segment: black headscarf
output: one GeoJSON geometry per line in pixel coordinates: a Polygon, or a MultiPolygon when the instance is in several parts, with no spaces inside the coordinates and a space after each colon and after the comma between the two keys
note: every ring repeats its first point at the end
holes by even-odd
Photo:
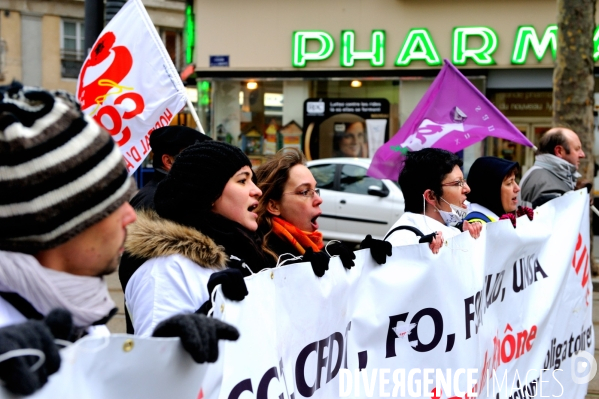
{"type": "Polygon", "coordinates": [[[497,215],[500,216],[506,213],[502,206],[501,197],[501,187],[504,179],[511,170],[519,167],[518,162],[505,160],[505,159],[494,157],[479,157],[471,166],[467,179],[467,183],[471,190],[467,197],[468,201],[478,204],[485,207],[497,215]]]}
{"type": "Polygon", "coordinates": [[[233,255],[245,261],[250,268],[255,272],[272,265],[269,257],[265,256],[261,248],[262,236],[259,232],[252,232],[235,222],[215,213],[211,210],[214,203],[221,195],[229,179],[244,166],[252,167],[249,159],[239,148],[217,141],[207,141],[188,147],[179,154],[167,176],[158,185],[154,199],[157,213],[161,217],[198,230],[224,247],[229,256],[233,255]]]}

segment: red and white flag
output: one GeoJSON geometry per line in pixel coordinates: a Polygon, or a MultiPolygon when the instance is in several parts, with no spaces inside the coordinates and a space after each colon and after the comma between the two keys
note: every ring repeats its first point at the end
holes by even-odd
{"type": "Polygon", "coordinates": [[[119,146],[127,164],[127,168],[130,175],[137,169],[150,151],[149,136],[154,129],[168,125],[173,117],[182,109],[186,102],[186,93],[182,82],[153,24],[140,0],[129,0],[103,30],[84,63],[78,79],[77,96],[83,112],[91,117],[108,131],[119,146]]]}

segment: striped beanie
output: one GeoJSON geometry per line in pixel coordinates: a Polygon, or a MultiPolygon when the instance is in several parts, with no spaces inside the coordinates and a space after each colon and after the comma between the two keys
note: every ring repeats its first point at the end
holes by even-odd
{"type": "Polygon", "coordinates": [[[63,91],[50,92],[39,88],[25,87],[14,81],[10,86],[0,86],[0,249],[31,254],[60,245],[109,215],[129,199],[135,189],[134,181],[129,178],[122,156],[110,135],[87,116],[83,115],[73,96],[63,91]]]}

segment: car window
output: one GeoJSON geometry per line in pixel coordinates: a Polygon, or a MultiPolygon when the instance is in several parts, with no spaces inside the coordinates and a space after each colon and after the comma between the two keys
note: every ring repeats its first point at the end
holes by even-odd
{"type": "Polygon", "coordinates": [[[324,164],[322,165],[317,165],[309,167],[309,171],[310,170],[317,183],[316,186],[317,188],[330,189],[334,189],[334,182],[335,176],[336,164],[324,164]]]}
{"type": "Polygon", "coordinates": [[[383,182],[378,179],[366,176],[367,169],[360,166],[346,164],[341,168],[340,191],[352,193],[368,195],[368,187],[372,186],[376,186],[384,190],[383,182]]]}

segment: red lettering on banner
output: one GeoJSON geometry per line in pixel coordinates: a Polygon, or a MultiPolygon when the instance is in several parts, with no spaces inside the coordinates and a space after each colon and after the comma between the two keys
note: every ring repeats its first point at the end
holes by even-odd
{"type": "Polygon", "coordinates": [[[126,161],[126,165],[127,171],[132,170],[130,169],[135,169],[135,167],[129,160],[126,155],[128,155],[127,153],[124,157],[125,161],[126,161]]]}
{"type": "Polygon", "coordinates": [[[164,116],[160,116],[160,120],[159,118],[161,124],[163,125],[161,126],[167,126],[169,124],[169,120],[165,117],[164,116]]]}
{"type": "Polygon", "coordinates": [[[150,148],[148,140],[148,136],[146,135],[145,137],[140,140],[140,142],[142,146],[143,151],[143,155],[145,155],[149,152],[150,148]]]}
{"type": "Polygon", "coordinates": [[[116,105],[120,105],[123,101],[128,99],[134,101],[135,107],[133,110],[124,112],[123,115],[123,119],[131,119],[136,116],[142,113],[145,107],[143,98],[140,94],[133,92],[123,94],[116,99],[114,103],[116,105]]]}
{"type": "Polygon", "coordinates": [[[526,353],[531,351],[538,330],[536,325],[531,326],[529,330],[524,330],[515,334],[509,322],[505,328],[504,333],[508,333],[501,339],[497,334],[493,339],[493,353],[489,358],[489,350],[485,352],[482,368],[482,375],[478,382],[471,391],[480,393],[487,383],[487,379],[491,377],[492,373],[503,363],[507,363],[518,358],[526,353]]]}
{"type": "Polygon", "coordinates": [[[115,108],[111,106],[103,107],[92,117],[96,122],[105,128],[112,136],[116,136],[120,133],[122,126],[122,120],[118,112],[115,108]],[[102,121],[102,116],[108,116],[112,123],[112,127],[108,128],[102,121]]]}
{"type": "Polygon", "coordinates": [[[577,239],[576,247],[574,254],[572,258],[572,266],[574,269],[576,274],[579,275],[582,269],[582,273],[581,286],[584,290],[586,286],[585,298],[587,307],[589,304],[590,290],[587,285],[589,281],[589,275],[590,265],[589,252],[586,245],[584,245],[582,236],[579,232],[577,239]]]}
{"type": "Polygon", "coordinates": [[[173,116],[171,112],[167,107],[164,114],[164,115],[170,123],[170,120],[171,122],[173,116]]]}

